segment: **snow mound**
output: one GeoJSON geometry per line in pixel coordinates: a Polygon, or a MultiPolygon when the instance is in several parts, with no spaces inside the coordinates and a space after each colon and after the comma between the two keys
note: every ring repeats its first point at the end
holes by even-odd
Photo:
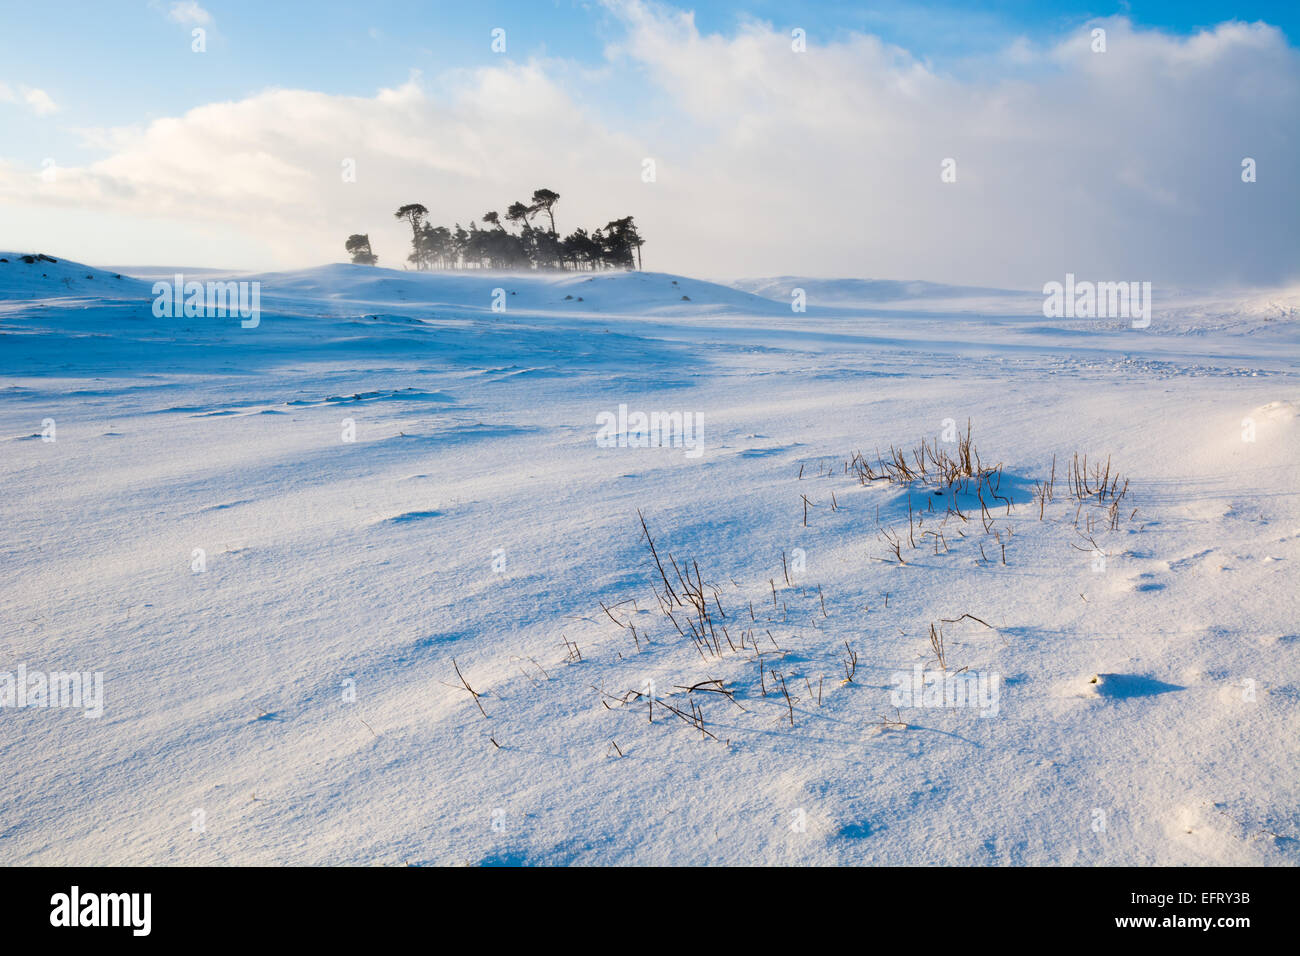
{"type": "Polygon", "coordinates": [[[1287,424],[1295,420],[1300,409],[1300,404],[1291,401],[1277,400],[1261,406],[1254,411],[1254,416],[1274,424],[1287,424]]]}
{"type": "Polygon", "coordinates": [[[506,312],[643,315],[691,313],[736,314],[773,314],[789,310],[765,298],[725,285],[671,274],[647,272],[545,272],[517,273],[482,270],[417,272],[347,264],[333,264],[302,270],[229,277],[261,282],[263,298],[323,297],[341,306],[350,305],[409,303],[434,308],[493,312],[495,303],[502,303],[506,312]]]}
{"type": "Polygon", "coordinates": [[[336,315],[387,312],[395,305],[475,313],[558,313],[575,315],[788,314],[788,307],[728,285],[663,273],[639,272],[576,273],[572,272],[511,273],[482,270],[447,272],[419,272],[335,263],[302,270],[262,273],[176,267],[139,267],[120,273],[41,253],[0,253],[0,300],[40,299],[92,295],[99,298],[152,300],[154,281],[215,282],[240,281],[259,282],[263,305],[310,301],[336,315]]]}
{"type": "Polygon", "coordinates": [[[116,272],[104,270],[77,262],[40,253],[0,252],[0,299],[24,299],[91,295],[101,298],[125,298],[148,294],[148,288],[143,282],[116,272]]]}

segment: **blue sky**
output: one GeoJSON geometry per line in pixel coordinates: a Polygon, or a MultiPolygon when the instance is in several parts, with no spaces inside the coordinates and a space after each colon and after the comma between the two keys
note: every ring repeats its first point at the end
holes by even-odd
{"type": "Polygon", "coordinates": [[[544,185],[562,192],[563,223],[591,226],[632,213],[653,238],[653,267],[724,275],[797,273],[931,279],[1033,287],[1057,272],[1128,268],[1183,280],[1280,282],[1300,259],[1295,211],[1300,179],[1300,5],[1276,1],[1024,2],[659,2],[653,0],[279,3],[266,0],[77,0],[43,8],[2,0],[0,18],[0,249],[40,248],[92,262],[292,267],[339,258],[342,234],[369,231],[386,265],[402,266],[402,236],[389,211],[401,202],[425,201],[441,220],[466,222],[544,185]],[[938,162],[959,158],[959,188],[936,193],[938,162]],[[1088,51],[1088,31],[1100,22],[1111,34],[1105,58],[1088,51]],[[1243,193],[1238,166],[1247,156],[1260,162],[1259,181],[1243,193]],[[349,188],[339,186],[339,163],[354,158],[364,174],[349,188]],[[859,209],[828,231],[819,219],[847,202],[859,209]],[[639,176],[644,157],[656,157],[662,175],[649,189],[639,176]],[[807,56],[791,56],[791,28],[807,30],[807,56]],[[193,26],[207,30],[204,56],[190,50],[193,26]],[[492,29],[506,29],[506,55],[490,50],[492,29]]]}

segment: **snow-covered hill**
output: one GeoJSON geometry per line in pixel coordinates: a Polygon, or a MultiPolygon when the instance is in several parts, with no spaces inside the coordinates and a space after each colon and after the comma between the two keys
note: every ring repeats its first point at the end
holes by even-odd
{"type": "Polygon", "coordinates": [[[1235,311],[1248,295],[1181,299],[1143,331],[1119,321],[1049,322],[1036,295],[973,309],[1003,292],[767,280],[735,287],[661,274],[423,274],[341,265],[253,276],[194,273],[195,280],[259,282],[260,318],[154,316],[152,285],[185,270],[112,271],[0,256],[0,546],[3,673],[100,672],[103,716],[85,719],[86,707],[0,707],[0,861],[54,863],[1267,863],[1300,863],[1299,589],[1300,335],[1284,311],[1235,311]],[[856,474],[895,448],[956,455],[969,422],[980,465],[1000,470],[965,491],[856,474]],[[601,427],[640,414],[691,423],[654,448],[601,427]],[[1068,471],[1077,453],[1123,477],[1109,492],[1073,495],[1068,471]],[[899,700],[899,678],[921,666],[939,700],[899,700]],[[792,312],[787,282],[807,288],[808,311],[792,312]],[[976,701],[944,706],[960,675],[976,701]],[[1054,495],[1033,500],[1055,465],[1054,495]]]}
{"type": "Polygon", "coordinates": [[[125,276],[119,272],[100,269],[42,253],[0,252],[0,300],[40,299],[81,295],[102,298],[143,297],[149,289],[138,279],[125,276]]]}

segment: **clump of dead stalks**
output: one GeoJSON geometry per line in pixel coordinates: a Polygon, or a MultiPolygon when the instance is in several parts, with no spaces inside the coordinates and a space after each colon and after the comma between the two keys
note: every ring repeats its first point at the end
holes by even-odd
{"type": "MultiPolygon", "coordinates": [[[[983,532],[974,536],[977,566],[1009,565],[1008,553],[1016,532],[1002,520],[1015,510],[1010,491],[1002,494],[1003,463],[986,464],[972,440],[970,420],[964,433],[947,442],[923,438],[911,450],[890,445],[887,455],[877,452],[873,460],[858,452],[844,462],[843,470],[864,485],[880,482],[905,488],[907,495],[907,531],[881,525],[877,506],[877,537],[886,545],[884,562],[908,566],[910,553],[925,545],[934,557],[951,554],[958,539],[968,538],[970,531],[983,532]]],[[[1076,506],[1073,517],[1075,528],[1096,551],[1093,535],[1103,528],[1117,532],[1124,517],[1132,518],[1137,512],[1124,506],[1130,483],[1113,466],[1109,456],[1102,462],[1076,452],[1067,462],[1063,482],[1069,487],[1063,496],[1076,506]]],[[[1048,508],[1058,498],[1058,461],[1053,455],[1049,476],[1032,485],[1032,502],[1036,505],[1039,520],[1047,520],[1048,508]]]]}
{"type": "MultiPolygon", "coordinates": [[[[886,527],[878,528],[878,536],[884,541],[893,562],[906,566],[904,547],[914,550],[928,542],[935,556],[951,553],[949,520],[961,523],[955,526],[955,537],[963,538],[967,535],[961,526],[969,524],[976,505],[983,532],[997,542],[996,556],[1006,565],[1006,541],[995,525],[995,509],[1002,508],[1006,516],[1011,514],[1013,503],[1010,497],[1001,493],[1003,463],[985,464],[971,437],[971,425],[968,419],[966,434],[957,434],[951,444],[924,438],[911,450],[891,446],[887,455],[877,451],[874,462],[859,451],[844,463],[844,471],[857,478],[862,486],[881,481],[890,485],[905,486],[907,491],[907,535],[886,527]],[[940,515],[935,508],[933,496],[940,496],[945,510],[940,515]],[[918,504],[913,498],[913,491],[927,492],[918,504]]],[[[982,562],[991,564],[980,545],[982,562]]]]}
{"type": "Polygon", "coordinates": [[[673,567],[674,575],[670,577],[643,515],[638,511],[643,535],[663,588],[652,587],[661,611],[681,636],[690,638],[702,658],[722,656],[721,643],[725,641],[733,653],[737,649],[725,624],[727,615],[721,606],[719,588],[704,581],[697,561],[684,559],[680,564],[670,552],[665,554],[669,566],[673,567]]]}
{"type": "Polygon", "coordinates": [[[994,476],[1000,481],[1001,464],[987,465],[983,463],[971,437],[971,427],[969,419],[967,433],[956,437],[955,449],[951,450],[938,440],[921,439],[918,445],[910,450],[891,445],[887,455],[882,455],[877,448],[874,464],[860,452],[855,452],[845,464],[845,471],[855,476],[864,485],[877,481],[884,481],[890,484],[914,484],[942,491],[951,489],[961,493],[970,492],[972,481],[977,489],[994,476]]]}
{"type": "MultiPolygon", "coordinates": [[[[1104,513],[1106,527],[1113,531],[1118,530],[1125,509],[1123,503],[1128,494],[1129,480],[1112,468],[1111,457],[1107,456],[1104,464],[1094,460],[1090,466],[1087,454],[1075,452],[1068,464],[1066,478],[1068,489],[1067,500],[1075,502],[1074,524],[1077,529],[1082,521],[1089,536],[1095,531],[1099,515],[1104,513]]],[[[1057,461],[1054,455],[1049,478],[1034,484],[1033,499],[1038,504],[1039,519],[1044,520],[1047,505],[1056,500],[1057,461]]],[[[1127,517],[1131,518],[1137,513],[1134,507],[1127,517]]]]}

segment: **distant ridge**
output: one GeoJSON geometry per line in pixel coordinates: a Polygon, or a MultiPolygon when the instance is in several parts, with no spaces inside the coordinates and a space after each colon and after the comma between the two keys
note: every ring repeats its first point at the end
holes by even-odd
{"type": "Polygon", "coordinates": [[[794,288],[803,288],[810,303],[842,305],[892,302],[923,299],[1015,298],[1042,297],[1039,292],[988,287],[951,285],[917,280],[899,280],[780,276],[739,279],[729,282],[733,287],[772,299],[789,301],[794,288]]]}

